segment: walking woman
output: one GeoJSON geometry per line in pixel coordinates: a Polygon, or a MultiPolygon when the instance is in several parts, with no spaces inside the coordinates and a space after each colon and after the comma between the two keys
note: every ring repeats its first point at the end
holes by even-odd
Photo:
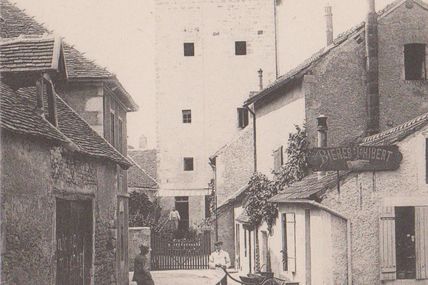
{"type": "Polygon", "coordinates": [[[149,262],[147,254],[149,253],[149,249],[147,246],[141,245],[140,248],[140,254],[139,254],[135,257],[134,264],[134,273],[132,281],[136,281],[138,285],[154,285],[154,282],[152,278],[151,274],[149,270],[149,262]]]}

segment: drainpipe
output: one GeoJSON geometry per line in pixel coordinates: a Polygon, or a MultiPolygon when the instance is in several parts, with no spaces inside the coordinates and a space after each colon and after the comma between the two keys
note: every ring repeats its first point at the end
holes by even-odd
{"type": "Polygon", "coordinates": [[[378,70],[378,31],[377,14],[375,8],[375,0],[368,0],[368,11],[365,31],[366,53],[366,67],[367,77],[366,81],[367,107],[367,117],[366,134],[370,136],[379,132],[379,93],[378,70]]]}
{"type": "Polygon", "coordinates": [[[326,42],[327,46],[328,46],[333,43],[333,22],[332,11],[332,7],[331,5],[327,5],[325,8],[326,29],[326,42]]]}
{"type": "MultiPolygon", "coordinates": [[[[317,121],[318,145],[316,146],[321,147],[327,147],[327,129],[328,131],[327,122],[328,117],[324,115],[321,115],[316,118],[317,121]]],[[[318,174],[318,179],[320,179],[325,176],[325,172],[323,171],[319,171],[318,174]]]]}

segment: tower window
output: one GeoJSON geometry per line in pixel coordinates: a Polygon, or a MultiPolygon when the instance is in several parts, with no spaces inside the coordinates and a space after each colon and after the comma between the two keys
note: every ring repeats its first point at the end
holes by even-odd
{"type": "Polygon", "coordinates": [[[183,44],[184,48],[184,56],[194,56],[194,43],[192,42],[188,42],[190,43],[185,43],[183,44]]]}
{"type": "Polygon", "coordinates": [[[194,161],[193,157],[185,157],[183,161],[184,163],[184,171],[193,171],[194,169],[194,161]]]}
{"type": "Polygon", "coordinates": [[[245,108],[237,108],[238,114],[238,126],[241,128],[245,128],[248,124],[248,110],[245,108]]]}
{"type": "Polygon", "coordinates": [[[191,123],[192,119],[191,112],[191,110],[182,110],[182,115],[183,123],[191,123]]]}
{"type": "Polygon", "coordinates": [[[235,55],[246,55],[247,53],[246,45],[246,41],[236,41],[235,44],[235,55]]]}
{"type": "Polygon", "coordinates": [[[406,44],[404,47],[404,54],[405,80],[422,80],[426,79],[426,44],[406,44]]]}

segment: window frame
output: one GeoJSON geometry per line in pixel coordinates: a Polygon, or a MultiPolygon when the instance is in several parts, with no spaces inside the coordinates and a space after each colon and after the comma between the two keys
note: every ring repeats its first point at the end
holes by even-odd
{"type": "Polygon", "coordinates": [[[184,157],[183,160],[183,171],[187,172],[192,171],[196,170],[195,169],[194,157],[184,157]],[[190,163],[191,160],[191,170],[188,164],[186,163],[190,163]]]}
{"type": "Polygon", "coordinates": [[[191,57],[195,56],[195,46],[194,42],[184,42],[183,45],[183,55],[186,57],[191,57]]]}
{"type": "Polygon", "coordinates": [[[403,62],[404,80],[409,81],[427,80],[427,57],[428,59],[427,50],[427,45],[424,43],[407,43],[409,44],[404,44],[403,49],[403,62]],[[415,76],[416,72],[412,70],[415,65],[420,65],[420,69],[418,72],[418,76],[415,76]],[[421,58],[412,58],[418,53],[420,53],[419,56],[421,58]],[[420,48],[420,50],[416,49],[420,48]]]}
{"type": "Polygon", "coordinates": [[[192,113],[191,109],[183,109],[182,112],[182,123],[185,124],[191,124],[192,122],[192,113]]]}
{"type": "Polygon", "coordinates": [[[238,56],[242,56],[247,55],[247,41],[235,41],[235,55],[238,56]]]}

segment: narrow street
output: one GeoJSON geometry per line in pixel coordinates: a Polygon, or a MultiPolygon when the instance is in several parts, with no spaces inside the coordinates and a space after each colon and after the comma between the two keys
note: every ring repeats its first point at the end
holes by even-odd
{"type": "MultiPolygon", "coordinates": [[[[172,280],[174,280],[174,285],[198,285],[202,284],[211,285],[215,285],[224,275],[222,271],[218,270],[166,270],[164,271],[152,271],[151,273],[156,285],[170,285],[172,280]]],[[[132,281],[133,272],[130,272],[129,277],[130,285],[137,285],[137,283],[132,281]]],[[[238,283],[232,282],[228,282],[228,285],[234,285],[238,283]]]]}

